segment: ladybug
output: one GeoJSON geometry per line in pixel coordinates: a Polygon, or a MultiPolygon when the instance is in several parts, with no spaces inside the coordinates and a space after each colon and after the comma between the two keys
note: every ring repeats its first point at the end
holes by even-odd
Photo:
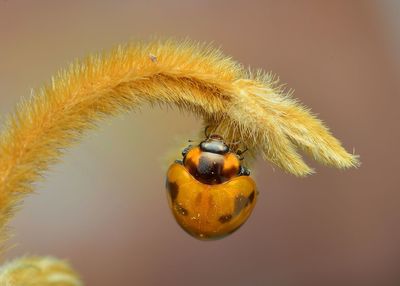
{"type": "Polygon", "coordinates": [[[222,238],[232,233],[245,223],[254,208],[258,194],[255,183],[250,176],[249,170],[241,165],[242,155],[245,151],[232,152],[221,136],[212,134],[197,146],[188,145],[182,152],[183,159],[175,161],[170,167],[167,172],[166,186],[169,205],[177,222],[187,233],[200,240],[210,240],[222,238]]]}

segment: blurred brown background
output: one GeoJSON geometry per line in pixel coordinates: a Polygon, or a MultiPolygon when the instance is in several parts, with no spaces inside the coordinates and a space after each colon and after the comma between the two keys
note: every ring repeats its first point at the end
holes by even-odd
{"type": "Polygon", "coordinates": [[[253,169],[261,194],[254,213],[244,227],[228,238],[213,242],[201,242],[190,237],[178,227],[168,209],[164,187],[165,159],[167,153],[192,135],[200,126],[200,121],[189,114],[144,107],[139,111],[108,120],[95,132],[90,132],[80,145],[68,150],[63,162],[49,171],[46,182],[37,184],[37,194],[27,197],[23,208],[12,222],[15,234],[13,242],[18,243],[6,256],[11,258],[24,254],[52,255],[69,260],[82,276],[87,285],[105,286],[110,285],[283,285],[400,285],[400,202],[398,166],[400,137],[398,124],[400,59],[400,1],[81,1],[33,1],[1,0],[0,5],[0,113],[2,118],[11,112],[22,96],[29,96],[31,88],[41,86],[58,70],[76,58],[135,39],[147,39],[153,35],[183,37],[214,43],[243,64],[277,73],[283,81],[296,90],[295,95],[323,119],[348,150],[361,154],[362,166],[358,170],[339,171],[310,162],[319,173],[305,179],[298,179],[259,159],[253,169]]]}

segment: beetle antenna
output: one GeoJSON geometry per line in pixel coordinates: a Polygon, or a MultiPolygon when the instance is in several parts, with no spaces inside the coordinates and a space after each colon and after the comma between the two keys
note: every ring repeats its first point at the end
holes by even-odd
{"type": "Polygon", "coordinates": [[[235,153],[238,155],[240,160],[243,160],[244,159],[243,155],[247,150],[248,152],[248,148],[246,146],[245,150],[241,151],[243,150],[239,150],[235,153]]]}
{"type": "Polygon", "coordinates": [[[246,146],[245,150],[241,151],[242,150],[238,150],[237,153],[239,155],[241,155],[247,151],[248,151],[248,149],[246,146]]]}

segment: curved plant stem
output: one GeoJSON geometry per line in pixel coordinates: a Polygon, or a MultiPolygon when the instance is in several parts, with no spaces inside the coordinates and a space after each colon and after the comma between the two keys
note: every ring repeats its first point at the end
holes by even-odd
{"type": "Polygon", "coordinates": [[[314,171],[303,162],[295,148],[299,147],[321,163],[340,168],[358,166],[357,156],[347,153],[340,144],[320,121],[282,89],[271,75],[259,73],[253,76],[240,65],[218,51],[207,46],[189,42],[161,41],[152,42],[121,46],[107,54],[90,56],[81,62],[74,63],[69,69],[62,71],[52,79],[51,83],[36,92],[34,97],[24,100],[9,121],[0,137],[0,238],[6,240],[6,224],[12,215],[15,206],[24,195],[32,191],[32,183],[38,180],[50,166],[59,160],[64,149],[80,139],[82,133],[92,128],[103,118],[138,106],[145,103],[173,105],[193,112],[204,119],[204,125],[213,125],[213,131],[222,134],[227,142],[241,141],[253,155],[261,154],[265,158],[287,171],[298,176],[304,176],[314,171]]]}

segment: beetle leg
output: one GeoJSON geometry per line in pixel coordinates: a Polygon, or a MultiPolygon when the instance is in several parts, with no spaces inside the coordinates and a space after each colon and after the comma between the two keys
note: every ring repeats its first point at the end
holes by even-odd
{"type": "Polygon", "coordinates": [[[243,155],[247,150],[248,152],[248,148],[246,146],[245,150],[239,150],[235,153],[238,155],[239,159],[239,160],[243,160],[244,159],[243,155]]]}
{"type": "Polygon", "coordinates": [[[250,170],[247,168],[243,166],[240,166],[239,172],[238,175],[241,176],[249,176],[250,174],[250,170]]]}
{"type": "Polygon", "coordinates": [[[187,147],[182,150],[182,155],[184,158],[192,147],[192,145],[188,145],[187,147]]]}
{"type": "Polygon", "coordinates": [[[175,164],[176,163],[183,165],[183,161],[181,160],[175,160],[175,164]]]}

